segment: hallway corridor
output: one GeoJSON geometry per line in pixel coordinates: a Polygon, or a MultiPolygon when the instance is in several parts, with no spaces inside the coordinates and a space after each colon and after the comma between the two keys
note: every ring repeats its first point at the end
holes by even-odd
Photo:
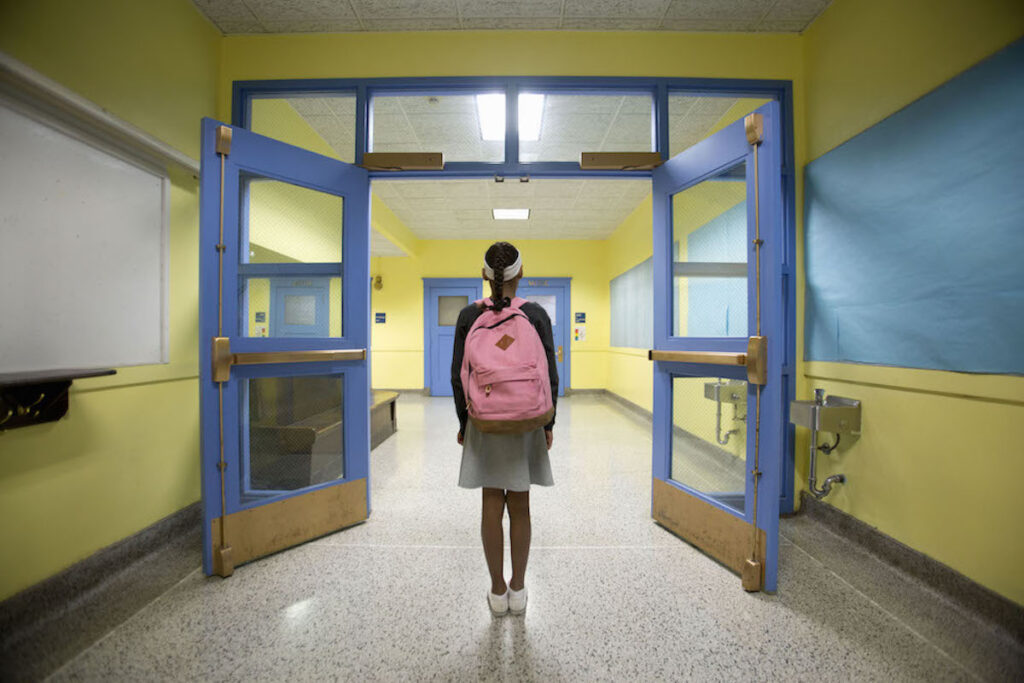
{"type": "Polygon", "coordinates": [[[488,579],[479,542],[479,492],[456,488],[459,460],[452,400],[404,394],[398,400],[398,432],[372,453],[372,515],[368,522],[243,567],[227,580],[204,577],[199,568],[57,671],[55,680],[578,680],[655,681],[678,680],[1008,680],[1024,672],[1022,647],[804,516],[784,522],[778,595],[746,594],[738,578],[650,520],[651,450],[649,425],[600,395],[580,394],[561,400],[551,458],[556,486],[532,489],[533,543],[527,580],[531,598],[525,617],[492,617],[485,602],[488,579]]]}

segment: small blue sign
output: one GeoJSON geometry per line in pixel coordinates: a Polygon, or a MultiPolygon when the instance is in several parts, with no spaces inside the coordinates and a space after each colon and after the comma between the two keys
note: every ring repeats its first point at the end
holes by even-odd
{"type": "Polygon", "coordinates": [[[375,323],[382,324],[386,322],[386,312],[375,312],[375,323]]]}
{"type": "Polygon", "coordinates": [[[261,323],[266,322],[266,312],[259,311],[255,313],[255,323],[261,323]]]}
{"type": "Polygon", "coordinates": [[[586,312],[575,312],[575,324],[582,324],[586,323],[586,312]]]}

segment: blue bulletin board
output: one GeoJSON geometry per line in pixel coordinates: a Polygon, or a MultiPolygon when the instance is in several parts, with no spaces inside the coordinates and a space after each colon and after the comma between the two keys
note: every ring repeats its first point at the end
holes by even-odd
{"type": "Polygon", "coordinates": [[[984,373],[1024,374],[1024,355],[1019,351],[1024,332],[1024,159],[1019,142],[1024,113],[1024,41],[1020,40],[806,166],[806,355],[809,360],[849,362],[984,373]]]}

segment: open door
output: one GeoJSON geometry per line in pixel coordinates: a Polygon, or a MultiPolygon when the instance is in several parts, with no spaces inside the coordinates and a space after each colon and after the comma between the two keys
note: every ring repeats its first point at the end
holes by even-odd
{"type": "Polygon", "coordinates": [[[235,566],[365,520],[369,514],[369,179],[363,169],[205,118],[202,123],[200,222],[200,387],[204,573],[230,576],[235,566]]]}
{"type": "Polygon", "coordinates": [[[649,354],[654,363],[652,513],[655,520],[741,575],[745,589],[775,591],[777,581],[778,537],[784,434],[784,331],[786,307],[782,271],[784,251],[780,108],[773,101],[666,162],[653,172],[654,349],[649,354]]]}

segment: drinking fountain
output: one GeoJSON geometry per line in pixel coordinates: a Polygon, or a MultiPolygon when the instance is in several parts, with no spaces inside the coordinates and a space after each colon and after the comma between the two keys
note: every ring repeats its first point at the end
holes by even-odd
{"type": "Polygon", "coordinates": [[[804,400],[793,400],[790,405],[790,423],[811,429],[810,442],[809,487],[812,494],[820,500],[829,494],[833,485],[846,482],[845,475],[841,474],[832,475],[823,480],[821,489],[817,488],[816,471],[816,455],[819,450],[828,454],[838,446],[842,433],[859,434],[861,427],[861,402],[858,400],[835,396],[826,397],[824,389],[815,389],[815,397],[814,401],[804,400]],[[818,446],[817,441],[817,431],[826,431],[836,434],[835,443],[818,446]]]}

